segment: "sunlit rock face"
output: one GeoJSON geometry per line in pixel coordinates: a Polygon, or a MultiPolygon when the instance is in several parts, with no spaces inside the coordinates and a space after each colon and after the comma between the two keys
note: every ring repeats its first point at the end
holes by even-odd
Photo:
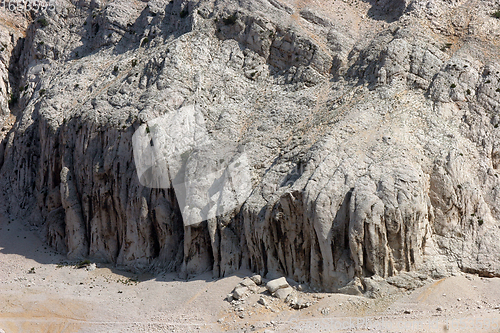
{"type": "Polygon", "coordinates": [[[179,271],[184,277],[212,269],[214,276],[224,276],[244,267],[267,276],[283,275],[331,292],[374,275],[387,278],[416,271],[436,278],[463,271],[499,277],[500,159],[500,73],[499,52],[500,20],[491,15],[498,9],[493,1],[481,1],[473,6],[467,1],[269,1],[115,1],[60,1],[19,31],[19,38],[3,38],[0,104],[5,120],[2,148],[3,209],[9,218],[21,218],[38,229],[48,244],[72,258],[88,257],[135,269],[179,271]]]}

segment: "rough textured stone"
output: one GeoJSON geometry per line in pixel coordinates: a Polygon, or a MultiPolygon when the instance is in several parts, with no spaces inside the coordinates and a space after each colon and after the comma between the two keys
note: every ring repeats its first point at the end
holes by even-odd
{"type": "Polygon", "coordinates": [[[247,287],[239,286],[241,287],[236,287],[233,291],[232,295],[234,299],[238,300],[242,298],[246,293],[248,290],[248,288],[247,287]]]}
{"type": "Polygon", "coordinates": [[[397,288],[393,285],[388,283],[386,280],[379,276],[373,274],[373,276],[365,278],[361,281],[364,287],[364,291],[363,295],[370,298],[374,298],[383,297],[396,292],[397,288]]]}
{"type": "MultiPolygon", "coordinates": [[[[100,1],[58,2],[55,10],[42,15],[47,24],[32,21],[0,29],[0,103],[3,124],[1,154],[2,207],[10,218],[21,218],[38,228],[48,244],[72,257],[86,257],[138,269],[178,271],[185,277],[212,269],[214,276],[224,276],[245,267],[265,277],[282,276],[332,292],[374,275],[391,279],[395,286],[411,286],[416,280],[402,273],[418,271],[436,278],[462,271],[500,277],[499,243],[500,195],[500,108],[498,46],[500,26],[490,13],[496,9],[492,1],[394,1],[360,2],[358,7],[340,0],[331,6],[288,1],[165,1],[131,2],[116,0],[100,1]],[[132,141],[136,129],[146,130],[157,118],[193,109],[208,138],[228,150],[200,146],[189,153],[181,179],[170,179],[152,167],[145,175],[168,185],[164,188],[145,188],[137,173],[132,141]],[[238,206],[193,224],[184,225],[184,204],[173,188],[227,164],[242,148],[247,156],[251,180],[244,182],[222,182],[229,194],[239,193],[237,185],[251,190],[238,206]],[[11,92],[19,99],[7,108],[11,92]],[[348,13],[353,20],[341,20],[340,13],[348,13]]],[[[202,212],[229,202],[209,191],[205,193],[190,192],[186,203],[202,212]]],[[[221,186],[218,177],[204,177],[203,189],[221,186]]],[[[179,126],[172,134],[187,139],[191,130],[179,126]]]]}
{"type": "Polygon", "coordinates": [[[268,306],[269,304],[269,303],[265,297],[263,296],[261,296],[258,301],[258,303],[264,306],[268,306]]]}
{"type": "Polygon", "coordinates": [[[269,281],[266,285],[267,290],[272,294],[276,292],[279,289],[286,288],[290,287],[288,283],[284,277],[281,277],[281,278],[269,281]]]}
{"type": "Polygon", "coordinates": [[[279,299],[284,300],[294,291],[293,288],[289,287],[284,287],[286,288],[281,288],[277,290],[274,292],[274,296],[278,298],[279,299]]]}
{"type": "Polygon", "coordinates": [[[306,308],[312,305],[311,303],[301,299],[295,299],[291,301],[290,305],[293,309],[297,309],[297,310],[301,309],[306,308]]]}
{"type": "Polygon", "coordinates": [[[362,295],[364,291],[364,287],[361,282],[359,278],[355,277],[357,278],[354,279],[345,286],[339,289],[339,292],[346,294],[360,296],[362,295]]]}
{"type": "Polygon", "coordinates": [[[260,275],[256,274],[249,278],[257,285],[261,285],[262,283],[262,277],[260,275]]]}

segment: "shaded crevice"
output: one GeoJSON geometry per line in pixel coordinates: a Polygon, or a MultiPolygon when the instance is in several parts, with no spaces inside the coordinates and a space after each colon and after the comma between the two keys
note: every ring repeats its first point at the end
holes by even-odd
{"type": "Polygon", "coordinates": [[[404,13],[407,7],[406,0],[362,0],[368,3],[372,6],[368,11],[368,16],[373,19],[380,20],[390,23],[397,21],[404,13]]]}

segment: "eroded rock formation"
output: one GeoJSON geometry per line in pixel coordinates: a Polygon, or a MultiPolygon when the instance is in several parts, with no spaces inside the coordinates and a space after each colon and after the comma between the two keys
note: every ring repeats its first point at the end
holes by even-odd
{"type": "MultiPolygon", "coordinates": [[[[90,257],[131,267],[176,270],[189,276],[209,269],[221,277],[245,266],[263,275],[281,274],[326,290],[337,290],[356,278],[397,276],[403,272],[419,271],[437,278],[461,270],[489,276],[500,276],[500,223],[499,137],[500,83],[499,45],[500,21],[490,15],[497,9],[494,1],[385,1],[334,1],[322,4],[281,0],[237,1],[84,1],[60,2],[42,18],[49,24],[33,21],[22,43],[13,40],[9,50],[18,44],[19,56],[12,56],[20,74],[13,82],[24,89],[13,110],[18,119],[6,138],[1,171],[5,208],[11,217],[23,217],[39,228],[49,244],[72,257],[90,257]],[[244,146],[251,170],[251,193],[241,206],[199,223],[185,226],[174,187],[150,188],[141,185],[136,170],[132,145],[133,132],[157,118],[174,112],[192,106],[203,119],[210,140],[244,146]]],[[[221,163],[220,154],[199,150],[205,164],[186,159],[188,173],[196,176],[221,163]]]]}

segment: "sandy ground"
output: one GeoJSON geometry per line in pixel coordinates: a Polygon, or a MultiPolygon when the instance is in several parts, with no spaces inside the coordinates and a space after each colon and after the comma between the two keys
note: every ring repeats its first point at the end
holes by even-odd
{"type": "Polygon", "coordinates": [[[0,222],[0,328],[7,332],[238,332],[443,332],[500,332],[500,278],[486,278],[465,274],[432,282],[412,292],[406,292],[375,300],[363,297],[335,294],[306,294],[314,303],[307,309],[293,310],[277,299],[270,307],[266,308],[256,302],[261,295],[253,294],[238,309],[223,299],[245,276],[252,274],[244,271],[223,279],[213,279],[208,273],[187,281],[179,279],[176,274],[148,275],[138,275],[115,269],[112,265],[98,264],[96,269],[76,268],[74,264],[44,245],[34,232],[19,224],[0,222]]]}

